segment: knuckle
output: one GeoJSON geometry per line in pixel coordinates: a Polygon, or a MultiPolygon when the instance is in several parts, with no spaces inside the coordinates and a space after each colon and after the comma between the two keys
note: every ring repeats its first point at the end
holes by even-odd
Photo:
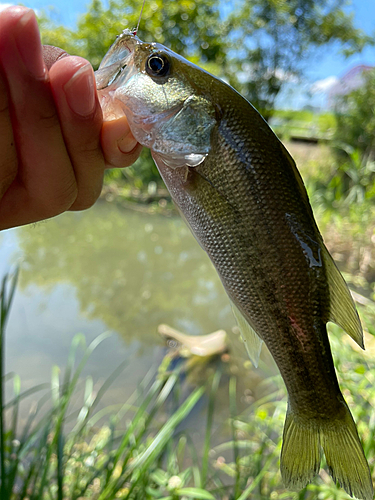
{"type": "Polygon", "coordinates": [[[51,111],[40,111],[39,117],[38,118],[43,128],[49,130],[49,129],[60,128],[60,124],[59,119],[55,111],[53,110],[49,110],[51,111]]]}
{"type": "Polygon", "coordinates": [[[80,211],[85,210],[93,206],[99,197],[101,192],[102,184],[103,183],[99,182],[94,186],[90,188],[92,189],[88,189],[83,193],[78,192],[78,196],[70,208],[70,210],[75,211],[80,211]]]}
{"type": "Polygon", "coordinates": [[[49,218],[60,214],[70,209],[70,208],[74,203],[77,197],[78,193],[78,189],[75,180],[74,180],[64,185],[63,189],[60,188],[59,190],[49,194],[38,200],[38,206],[37,210],[40,218],[41,219],[49,218]]]}
{"type": "Polygon", "coordinates": [[[1,173],[0,188],[0,196],[2,196],[14,180],[17,174],[17,162],[12,159],[3,163],[2,161],[0,168],[1,173]]]}
{"type": "Polygon", "coordinates": [[[98,158],[102,157],[101,149],[99,140],[96,136],[95,138],[90,138],[83,143],[77,146],[77,152],[80,157],[84,157],[86,162],[97,162],[98,158]]]}
{"type": "Polygon", "coordinates": [[[119,151],[114,153],[110,155],[106,155],[105,158],[106,168],[125,168],[131,166],[139,157],[142,150],[142,146],[138,143],[133,150],[128,153],[123,153],[119,151]]]}

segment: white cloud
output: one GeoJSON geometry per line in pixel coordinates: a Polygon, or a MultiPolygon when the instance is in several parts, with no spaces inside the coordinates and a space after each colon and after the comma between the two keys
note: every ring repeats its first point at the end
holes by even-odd
{"type": "Polygon", "coordinates": [[[0,11],[1,11],[15,4],[7,3],[0,3],[0,11]]]}
{"type": "Polygon", "coordinates": [[[332,88],[334,86],[339,82],[338,78],[334,76],[331,76],[324,79],[320,80],[319,80],[313,83],[310,88],[311,93],[315,94],[316,93],[329,92],[332,88]]]}

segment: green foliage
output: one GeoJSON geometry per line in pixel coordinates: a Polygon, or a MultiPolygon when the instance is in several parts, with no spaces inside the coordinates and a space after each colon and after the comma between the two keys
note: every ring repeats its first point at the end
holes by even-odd
{"type": "Polygon", "coordinates": [[[84,57],[84,55],[76,41],[76,37],[75,32],[63,26],[57,24],[53,19],[53,11],[41,11],[38,16],[38,21],[41,33],[42,43],[46,45],[51,45],[59,47],[63,49],[70,54],[84,57]]]}
{"type": "Polygon", "coordinates": [[[314,119],[314,113],[309,110],[297,110],[275,109],[273,114],[274,118],[278,118],[282,119],[286,121],[293,121],[291,120],[310,122],[314,119]]]}
{"type": "Polygon", "coordinates": [[[288,140],[291,138],[304,138],[308,140],[314,139],[324,141],[331,139],[336,126],[335,117],[332,113],[324,113],[318,114],[308,110],[279,110],[275,109],[269,123],[269,124],[281,140],[288,140]]]}
{"type": "Polygon", "coordinates": [[[362,203],[367,200],[372,200],[375,195],[375,119],[374,111],[375,107],[375,71],[369,71],[363,74],[363,84],[357,89],[337,99],[336,108],[336,126],[332,144],[335,155],[335,168],[329,179],[325,181],[325,189],[323,195],[328,206],[342,202],[348,206],[354,203],[362,203]]]}
{"type": "Polygon", "coordinates": [[[303,71],[303,63],[317,48],[335,41],[339,41],[348,52],[361,50],[366,43],[374,41],[353,26],[353,18],[344,11],[345,1],[329,2],[322,0],[294,0],[286,2],[271,0],[243,0],[238,9],[231,14],[230,21],[233,27],[232,35],[237,43],[236,47],[241,56],[229,61],[231,70],[229,76],[230,82],[244,94],[267,119],[272,115],[275,101],[282,87],[288,82],[296,81],[303,71]]]}
{"type": "MultiPolygon", "coordinates": [[[[108,408],[93,414],[103,395],[115,378],[121,373],[125,366],[118,367],[99,390],[94,389],[92,378],[86,377],[82,405],[78,413],[72,412],[71,405],[80,393],[80,384],[82,372],[90,355],[109,334],[104,332],[86,348],[84,337],[80,334],[74,337],[64,376],[60,378],[60,369],[54,366],[50,388],[30,414],[20,433],[18,431],[20,406],[28,396],[47,388],[43,385],[21,393],[19,377],[12,375],[5,377],[3,364],[1,364],[0,458],[0,490],[2,499],[15,500],[33,500],[94,498],[98,500],[107,500],[116,498],[141,499],[152,486],[163,456],[169,457],[166,477],[177,459],[171,439],[177,427],[187,416],[204,394],[204,387],[198,387],[178,403],[166,420],[164,413],[168,399],[179,384],[179,368],[169,372],[170,358],[166,357],[154,380],[146,379],[128,401],[119,404],[115,412],[113,407],[108,424],[98,429],[97,422],[108,414],[108,408]],[[5,382],[14,378],[14,397],[6,405],[2,399],[5,382]],[[5,427],[5,414],[10,414],[10,427],[5,427]],[[43,414],[41,410],[48,400],[51,406],[43,414]],[[68,433],[64,432],[67,422],[73,429],[68,433]],[[82,358],[77,361],[78,351],[83,348],[82,358]]],[[[163,489],[177,495],[212,500],[213,496],[198,486],[188,489],[182,488],[190,478],[194,467],[190,467],[181,474],[179,484],[170,480],[163,489]]],[[[10,309],[15,288],[15,278],[10,285],[6,276],[2,284],[1,296],[0,348],[2,353],[4,348],[5,326],[10,309]]],[[[184,440],[176,438],[179,455],[183,452],[184,440]]]]}
{"type": "MultiPolygon", "coordinates": [[[[156,41],[166,45],[182,55],[202,64],[209,63],[221,64],[224,60],[226,43],[222,33],[223,25],[219,13],[219,2],[215,0],[206,0],[202,2],[196,2],[192,0],[177,2],[158,0],[154,0],[145,6],[138,34],[145,41],[156,41]]],[[[61,46],[70,52],[80,55],[90,60],[96,70],[101,60],[116,37],[125,28],[131,29],[136,26],[140,11],[140,2],[136,0],[110,0],[107,7],[99,0],[92,0],[86,13],[80,17],[76,30],[72,31],[54,25],[44,13],[41,17],[42,42],[61,46]],[[57,34],[54,44],[51,39],[53,34],[55,28],[57,34]]]]}
{"type": "Polygon", "coordinates": [[[132,199],[136,198],[135,193],[143,193],[150,202],[153,199],[152,194],[159,189],[163,189],[166,190],[164,183],[151,156],[150,150],[145,148],[144,147],[138,160],[131,166],[122,170],[116,169],[106,170],[104,179],[104,183],[108,185],[114,183],[116,187],[124,198],[128,198],[132,199]]]}
{"type": "Polygon", "coordinates": [[[336,105],[336,111],[337,127],[335,139],[338,143],[341,143],[359,151],[360,155],[364,160],[373,158],[375,154],[375,71],[371,70],[363,73],[363,85],[349,93],[340,97],[336,105]]]}
{"type": "Polygon", "coordinates": [[[336,131],[337,125],[337,121],[335,116],[334,113],[332,113],[326,112],[328,113],[323,113],[319,114],[318,119],[318,123],[319,127],[322,132],[332,132],[336,131]]]}

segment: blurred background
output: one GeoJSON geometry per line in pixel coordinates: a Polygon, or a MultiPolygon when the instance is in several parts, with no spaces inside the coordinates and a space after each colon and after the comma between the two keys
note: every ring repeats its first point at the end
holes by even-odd
{"type": "MultiPolygon", "coordinates": [[[[332,334],[334,358],[349,402],[360,407],[364,439],[373,442],[375,398],[373,388],[375,369],[373,358],[375,279],[375,70],[375,2],[356,0],[351,2],[318,0],[248,0],[231,2],[223,0],[146,1],[138,35],[142,40],[161,42],[232,85],[260,111],[293,156],[305,182],[320,230],[328,247],[354,293],[359,306],[370,354],[357,353],[341,342],[342,333],[337,327],[332,334]],[[364,384],[362,393],[355,392],[359,383],[364,384]]],[[[90,342],[106,329],[114,333],[89,360],[85,369],[98,388],[118,364],[126,360],[126,369],[104,394],[101,405],[114,405],[128,398],[151,369],[156,373],[168,347],[157,333],[158,324],[165,323],[189,335],[202,335],[221,329],[238,334],[226,295],[212,265],[177,214],[147,150],[130,169],[107,171],[101,198],[94,207],[84,213],[67,213],[40,224],[4,231],[0,235],[0,269],[3,275],[11,266],[20,265],[20,277],[6,339],[6,371],[19,374],[25,391],[49,380],[54,365],[64,367],[74,335],[81,331],[90,342]]],[[[96,69],[114,39],[125,28],[135,28],[142,2],[131,0],[94,1],[88,4],[83,0],[27,0],[23,4],[36,10],[44,43],[57,46],[88,59],[96,69]]],[[[271,358],[264,352],[259,370],[253,370],[239,348],[229,356],[221,356],[190,373],[189,387],[197,387],[220,369],[226,374],[217,390],[217,441],[229,432],[225,423],[229,417],[228,389],[232,376],[237,380],[237,402],[245,420],[256,415],[251,425],[262,428],[266,440],[276,430],[271,451],[278,456],[282,424],[275,401],[286,401],[271,358]],[[268,405],[260,407],[266,396],[268,405]]],[[[197,440],[206,432],[205,405],[200,406],[186,424],[197,440]]],[[[270,491],[283,492],[277,483],[262,487],[254,498],[270,498],[270,491]]],[[[310,489],[298,498],[318,498],[318,490],[310,489]]],[[[216,469],[225,467],[218,454],[213,453],[216,469]]],[[[370,465],[374,467],[374,450],[369,443],[370,465]]],[[[335,488],[335,498],[347,498],[335,488]]],[[[25,422],[28,407],[20,415],[25,422]]],[[[244,438],[249,431],[241,427],[244,438]]],[[[248,484],[249,468],[243,488],[248,484]]]]}

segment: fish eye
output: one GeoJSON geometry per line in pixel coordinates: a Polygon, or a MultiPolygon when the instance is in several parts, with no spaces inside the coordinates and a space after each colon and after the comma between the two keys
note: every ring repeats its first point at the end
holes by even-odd
{"type": "Polygon", "coordinates": [[[163,54],[157,53],[152,55],[147,59],[146,66],[146,71],[150,76],[155,77],[159,76],[160,77],[166,76],[169,72],[170,68],[170,63],[168,58],[163,54]]]}

